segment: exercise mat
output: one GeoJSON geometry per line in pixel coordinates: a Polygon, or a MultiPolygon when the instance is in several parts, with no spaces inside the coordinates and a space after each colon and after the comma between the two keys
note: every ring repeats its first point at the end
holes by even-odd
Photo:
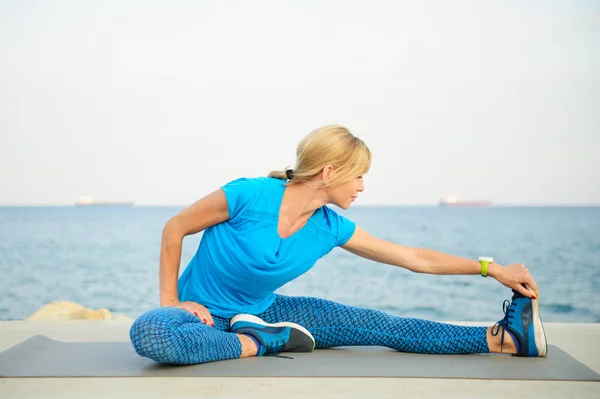
{"type": "Polygon", "coordinates": [[[212,362],[198,365],[180,366],[160,364],[136,354],[130,342],[62,342],[53,340],[45,336],[37,335],[0,353],[0,377],[335,377],[339,378],[370,377],[486,379],[515,380],[555,380],[600,381],[600,375],[555,346],[549,346],[547,358],[524,358],[494,354],[472,355],[432,355],[403,353],[380,347],[346,347],[314,351],[310,353],[283,353],[293,359],[267,356],[212,362]]]}

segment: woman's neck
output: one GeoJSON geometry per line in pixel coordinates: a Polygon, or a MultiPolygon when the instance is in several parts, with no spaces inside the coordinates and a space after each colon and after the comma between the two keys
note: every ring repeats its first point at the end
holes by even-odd
{"type": "Polygon", "coordinates": [[[309,218],[315,211],[328,203],[328,197],[325,190],[319,186],[317,182],[310,182],[306,184],[296,184],[290,185],[286,188],[282,202],[280,212],[293,219],[300,219],[304,217],[309,218]]]}

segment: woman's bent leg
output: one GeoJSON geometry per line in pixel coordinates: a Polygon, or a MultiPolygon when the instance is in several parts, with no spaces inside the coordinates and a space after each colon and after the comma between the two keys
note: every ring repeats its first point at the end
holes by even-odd
{"type": "Polygon", "coordinates": [[[290,297],[278,295],[274,303],[258,317],[269,323],[273,323],[285,321],[297,323],[308,329],[315,338],[317,348],[327,348],[339,346],[384,346],[404,352],[419,353],[444,354],[489,353],[486,335],[487,327],[466,327],[412,318],[403,318],[390,315],[380,311],[349,306],[323,299],[307,297],[290,297]]]}
{"type": "Polygon", "coordinates": [[[228,332],[230,320],[214,317],[215,327],[206,326],[198,318],[187,311],[176,308],[158,308],[147,312],[139,317],[133,324],[130,331],[130,338],[135,350],[140,356],[147,357],[161,363],[178,364],[195,364],[221,360],[239,358],[242,353],[242,345],[237,335],[228,332]]]}

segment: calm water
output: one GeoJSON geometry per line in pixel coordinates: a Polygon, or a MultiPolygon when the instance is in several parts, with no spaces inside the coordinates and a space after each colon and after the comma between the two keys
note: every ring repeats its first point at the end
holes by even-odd
{"type": "MultiPolygon", "coordinates": [[[[161,231],[165,222],[182,208],[162,207],[85,208],[65,207],[0,207],[0,320],[23,319],[50,301],[71,300],[93,309],[105,307],[111,311],[135,317],[158,304],[158,261],[161,231]]],[[[539,285],[542,316],[545,321],[566,322],[600,322],[600,208],[532,208],[496,207],[485,209],[458,209],[430,207],[357,207],[343,213],[374,235],[406,245],[430,248],[472,258],[482,255],[492,256],[502,264],[521,262],[527,265],[539,285]]],[[[396,267],[379,264],[357,257],[341,249],[335,249],[309,272],[279,290],[282,294],[317,296],[357,306],[372,307],[402,316],[442,320],[488,321],[502,318],[502,301],[510,297],[510,291],[494,280],[473,276],[444,276],[418,275],[396,267]]],[[[200,239],[200,234],[184,240],[182,271],[194,253],[200,239]]]]}

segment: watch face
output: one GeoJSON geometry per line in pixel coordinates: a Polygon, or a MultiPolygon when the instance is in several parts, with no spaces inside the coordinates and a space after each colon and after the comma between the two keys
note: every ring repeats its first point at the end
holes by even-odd
{"type": "Polygon", "coordinates": [[[481,261],[493,262],[493,258],[489,257],[479,257],[478,260],[481,261]]]}

